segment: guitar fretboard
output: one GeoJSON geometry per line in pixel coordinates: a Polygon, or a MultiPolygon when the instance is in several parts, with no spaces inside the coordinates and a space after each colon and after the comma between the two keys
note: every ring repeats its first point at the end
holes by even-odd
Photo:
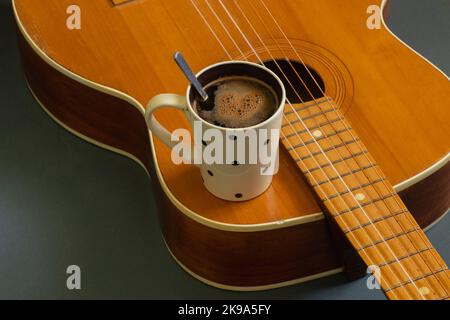
{"type": "Polygon", "coordinates": [[[329,213],[366,264],[372,266],[372,270],[386,296],[391,299],[448,299],[450,290],[449,271],[445,263],[430,242],[367,150],[355,132],[331,99],[325,98],[317,101],[295,106],[286,106],[282,130],[282,142],[326,207],[329,213]]]}

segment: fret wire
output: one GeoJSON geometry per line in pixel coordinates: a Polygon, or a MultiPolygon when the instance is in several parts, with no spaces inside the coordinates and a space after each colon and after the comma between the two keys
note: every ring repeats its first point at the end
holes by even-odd
{"type": "MultiPolygon", "coordinates": [[[[303,60],[301,58],[297,51],[292,44],[292,42],[288,39],[286,35],[278,23],[275,18],[265,4],[263,0],[260,0],[260,1],[272,18],[279,29],[283,34],[285,38],[289,43],[291,47],[296,54],[297,56],[305,67],[309,74],[312,78],[317,86],[324,96],[325,96],[325,94],[314,76],[305,64],[303,60]]],[[[305,84],[305,86],[312,98],[316,101],[314,95],[310,92],[309,88],[305,84]]],[[[433,255],[438,264],[441,265],[441,263],[437,257],[433,255]]],[[[263,20],[258,13],[258,15],[266,28],[268,31],[268,29],[263,20]]],[[[396,198],[397,205],[401,206],[401,205],[396,198]]],[[[300,76],[299,76],[297,72],[296,72],[299,77],[300,81],[301,79],[303,84],[304,83],[300,76]]],[[[423,235],[421,233],[420,237],[423,239],[423,235]]],[[[272,34],[269,30],[269,32],[272,37],[273,38],[272,34]]],[[[408,215],[408,220],[411,220],[409,216],[408,215]]],[[[292,67],[295,72],[295,69],[292,65],[292,67]]],[[[443,286],[444,287],[444,291],[446,291],[445,287],[443,286]]],[[[386,186],[386,182],[382,182],[385,184],[386,186]]],[[[278,44],[276,45],[280,48],[278,44]]],[[[370,161],[368,157],[366,158],[370,161]]],[[[253,9],[255,8],[252,5],[253,9]]]]}
{"type": "MultiPolygon", "coordinates": [[[[296,125],[304,125],[306,128],[306,121],[311,120],[315,120],[317,117],[322,115],[322,114],[313,115],[309,116],[301,116],[298,112],[293,113],[297,116],[298,115],[300,119],[291,121],[291,124],[296,125]]],[[[335,121],[335,123],[339,121],[344,121],[344,120],[341,116],[338,117],[334,119],[328,119],[326,123],[327,124],[332,122],[335,121]]],[[[324,124],[321,126],[319,125],[318,129],[322,128],[325,124],[324,124]]],[[[327,116],[324,115],[328,113],[324,113],[323,116],[327,116]]],[[[313,130],[309,128],[309,132],[311,130],[313,130]]],[[[334,110],[335,112],[338,110],[334,110]]],[[[307,132],[304,133],[308,133],[308,130],[307,132]]],[[[328,111],[331,112],[331,111],[332,110],[328,111]]]]}
{"type": "MultiPolygon", "coordinates": [[[[338,176],[343,177],[349,176],[350,175],[355,174],[359,172],[363,172],[365,170],[373,168],[377,166],[376,164],[370,164],[370,165],[359,167],[361,168],[351,170],[351,171],[344,173],[339,173],[338,171],[338,176]]],[[[328,167],[332,167],[332,165],[328,164],[326,164],[309,170],[309,173],[315,172],[319,170],[321,170],[328,167]]]]}
{"type": "MultiPolygon", "coordinates": [[[[319,138],[318,138],[315,140],[309,140],[305,142],[304,143],[305,146],[311,144],[315,143],[317,141],[321,141],[326,139],[328,137],[323,136],[319,138]]],[[[343,133],[348,132],[348,129],[346,128],[344,129],[342,129],[335,131],[336,132],[327,136],[329,137],[333,137],[338,135],[339,134],[343,133]]],[[[285,135],[285,136],[281,138],[281,142],[282,141],[286,140],[289,135],[285,135]]],[[[291,136],[290,138],[294,137],[295,136],[291,136]]]]}
{"type": "MultiPolygon", "coordinates": [[[[311,182],[311,186],[315,187],[319,186],[325,183],[330,183],[331,181],[330,179],[336,180],[342,177],[348,176],[352,174],[357,173],[363,170],[367,170],[373,167],[372,165],[356,169],[355,169],[350,172],[345,173],[333,178],[328,177],[326,174],[328,181],[322,181],[319,183],[315,182],[311,182]]],[[[319,170],[323,170],[325,168],[331,166],[328,163],[316,168],[309,169],[305,163],[305,167],[307,171],[306,175],[312,175],[312,173],[319,170]]],[[[356,156],[362,155],[364,153],[358,153],[344,158],[336,161],[332,161],[332,164],[339,164],[345,160],[349,160],[356,156]]],[[[356,187],[350,189],[351,191],[358,190],[366,186],[370,186],[378,181],[374,181],[365,185],[360,185],[356,187]]],[[[297,158],[295,161],[298,163],[313,157],[314,153],[312,155],[310,152],[310,155],[303,157],[297,158]]],[[[320,155],[324,153],[315,153],[316,155],[320,155]]],[[[327,200],[334,198],[334,194],[331,198],[327,198],[327,200]]],[[[347,191],[340,194],[350,193],[347,191]]],[[[291,151],[295,151],[293,148],[291,151]]],[[[381,181],[382,179],[377,180],[381,181]]],[[[335,195],[338,196],[340,195],[335,195]]]]}
{"type": "MultiPolygon", "coordinates": [[[[294,114],[297,111],[304,111],[314,106],[317,106],[317,103],[313,101],[311,102],[301,104],[301,107],[297,109],[297,108],[294,107],[294,110],[288,111],[287,111],[283,114],[288,115],[294,114]]],[[[323,103],[331,98],[325,97],[320,99],[319,98],[320,103],[323,103]]]]}
{"type": "MultiPolygon", "coordinates": [[[[346,141],[340,144],[333,147],[330,147],[322,150],[325,152],[329,152],[332,151],[337,148],[346,147],[344,146],[349,145],[355,143],[359,141],[359,138],[357,138],[357,140],[346,141]]],[[[317,140],[310,143],[302,143],[292,146],[294,147],[287,148],[287,151],[291,151],[295,149],[300,149],[298,148],[306,147],[307,145],[315,143],[321,140],[317,140]]],[[[315,156],[323,154],[322,152],[316,152],[311,154],[313,156],[315,156]]]]}
{"type": "Polygon", "coordinates": [[[383,240],[378,240],[374,242],[367,244],[360,248],[357,248],[357,251],[365,250],[369,248],[374,247],[378,245],[397,238],[397,237],[405,235],[408,235],[412,233],[420,231],[420,229],[418,228],[413,228],[413,229],[406,231],[402,234],[395,234],[391,236],[381,239],[383,240]]]}
{"type": "MultiPolygon", "coordinates": [[[[321,127],[329,124],[336,123],[340,121],[342,122],[345,119],[341,117],[342,118],[333,119],[335,120],[325,122],[316,126],[314,126],[308,129],[304,129],[295,133],[287,135],[286,137],[289,138],[294,136],[297,134],[304,134],[308,133],[308,131],[317,129],[321,128],[321,127]]],[[[283,125],[282,128],[286,128],[287,127],[291,125],[283,125]]]]}
{"type": "MultiPolygon", "coordinates": [[[[410,254],[411,255],[406,255],[399,257],[398,256],[398,260],[404,260],[411,257],[419,254],[423,254],[425,252],[430,251],[435,249],[432,247],[425,247],[427,248],[420,249],[420,250],[410,254]]],[[[383,263],[379,265],[380,268],[384,267],[390,264],[392,264],[398,262],[394,259],[383,263]]]]}
{"type": "MultiPolygon", "coordinates": [[[[409,284],[413,284],[418,281],[429,277],[434,276],[437,274],[448,271],[448,269],[444,268],[441,269],[434,272],[430,272],[406,281],[402,282],[391,287],[385,289],[385,292],[388,292],[404,287],[409,284]]],[[[445,287],[444,290],[445,292],[445,287]]]]}
{"type": "Polygon", "coordinates": [[[330,196],[328,196],[328,200],[331,200],[354,192],[359,190],[364,191],[365,188],[370,187],[372,186],[373,188],[374,183],[366,183],[368,184],[358,186],[342,192],[339,192],[330,196]]]}
{"type": "MultiPolygon", "coordinates": [[[[369,202],[359,203],[358,206],[356,206],[350,207],[351,212],[360,208],[360,206],[365,207],[374,203],[377,202],[383,201],[394,197],[398,195],[396,193],[392,193],[387,195],[375,198],[369,202]]],[[[346,211],[344,211],[344,210],[331,215],[334,217],[338,217],[348,212],[346,211]]],[[[327,201],[333,200],[328,198],[324,201],[326,202],[327,201]]]]}
{"type": "MultiPolygon", "coordinates": [[[[408,210],[402,210],[392,213],[389,214],[385,216],[381,216],[372,220],[373,223],[377,223],[386,219],[393,218],[402,214],[407,213],[408,213],[408,210]]],[[[343,230],[343,232],[344,234],[355,231],[355,230],[366,227],[371,225],[371,223],[369,222],[357,226],[348,230],[343,230]]]]}
{"type": "MultiPolygon", "coordinates": [[[[302,117],[303,122],[304,121],[313,119],[319,116],[333,112],[336,112],[336,109],[332,108],[319,113],[314,114],[307,116],[302,117]]],[[[295,120],[290,122],[292,123],[290,124],[296,125],[294,124],[298,124],[302,121],[300,120],[295,120]]],[[[292,111],[291,115],[292,114],[298,113],[296,111],[292,111]]],[[[287,115],[286,112],[285,115],[287,115]]]]}
{"type": "MultiPolygon", "coordinates": [[[[385,178],[380,178],[372,181],[368,180],[370,181],[367,183],[360,186],[355,187],[351,188],[351,191],[355,191],[359,189],[360,189],[361,186],[364,187],[371,186],[369,185],[375,184],[381,182],[385,180],[385,178]]],[[[321,181],[314,185],[312,185],[313,188],[330,182],[328,181],[324,181],[326,180],[322,181],[321,181]]],[[[330,178],[330,180],[335,180],[340,179],[337,177],[332,177],[334,178],[330,178]]]]}
{"type": "MultiPolygon", "coordinates": [[[[311,111],[309,110],[313,107],[317,107],[317,104],[313,101],[309,102],[307,102],[301,103],[303,102],[298,103],[299,107],[294,107],[290,109],[292,110],[286,111],[288,110],[284,110],[284,115],[287,117],[291,115],[295,115],[295,113],[306,111],[311,111]]],[[[328,98],[321,99],[324,100],[319,103],[321,104],[326,104],[324,103],[331,99],[331,98],[326,97],[328,98]]],[[[334,107],[327,110],[329,112],[335,111],[334,107]]],[[[318,111],[317,115],[321,115],[323,113],[318,111]]],[[[317,110],[320,111],[320,109],[317,110]]]]}

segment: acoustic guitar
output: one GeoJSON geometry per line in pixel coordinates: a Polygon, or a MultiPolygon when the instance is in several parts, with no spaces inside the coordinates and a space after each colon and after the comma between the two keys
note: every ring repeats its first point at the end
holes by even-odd
{"type": "MultiPolygon", "coordinates": [[[[150,175],[159,205],[159,220],[167,247],[178,264],[193,276],[210,285],[230,290],[261,290],[294,284],[345,271],[350,277],[372,272],[388,299],[449,299],[450,284],[448,268],[422,230],[430,227],[444,215],[450,205],[449,78],[391,33],[384,22],[387,2],[375,4],[373,0],[338,1],[332,0],[299,1],[293,0],[13,0],[24,70],[30,89],[49,116],[71,132],[92,143],[133,159],[150,175]],[[175,51],[181,51],[195,70],[225,60],[245,60],[263,64],[275,72],[285,84],[288,97],[281,136],[280,167],[271,187],[262,195],[250,201],[229,203],[208,193],[196,167],[172,164],[169,149],[151,135],[144,120],[145,105],[156,94],[167,92],[184,93],[187,83],[171,58],[175,51]]],[[[190,127],[180,111],[164,109],[156,113],[157,120],[171,130],[190,127]]]]}

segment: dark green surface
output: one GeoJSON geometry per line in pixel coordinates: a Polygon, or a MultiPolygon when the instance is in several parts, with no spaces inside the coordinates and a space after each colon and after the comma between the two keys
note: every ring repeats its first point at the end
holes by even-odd
{"type": "MultiPolygon", "coordinates": [[[[21,71],[12,14],[7,0],[0,1],[0,298],[78,298],[170,298],[185,299],[210,298],[241,299],[254,298],[319,299],[384,299],[380,292],[367,290],[364,279],[349,283],[340,275],[286,288],[258,293],[234,293],[211,288],[190,277],[176,265],[165,248],[157,222],[151,186],[144,171],[134,162],[91,145],[70,134],[55,123],[41,110],[27,89],[21,71]],[[66,267],[73,263],[82,268],[82,291],[70,291],[66,289],[66,267]]],[[[450,2],[446,0],[421,1],[417,0],[393,0],[391,26],[404,39],[446,72],[450,74],[450,26],[449,22],[450,2]]],[[[450,261],[450,219],[448,216],[428,234],[446,261],[450,261]]]]}

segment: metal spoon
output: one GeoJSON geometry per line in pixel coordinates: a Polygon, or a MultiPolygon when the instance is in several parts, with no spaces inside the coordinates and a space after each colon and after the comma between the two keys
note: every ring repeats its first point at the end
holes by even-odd
{"type": "Polygon", "coordinates": [[[199,81],[192,71],[192,70],[189,66],[180,52],[176,52],[174,56],[175,61],[182,71],[191,84],[196,90],[201,97],[202,97],[203,101],[207,101],[209,97],[205,90],[203,88],[199,81]]]}

